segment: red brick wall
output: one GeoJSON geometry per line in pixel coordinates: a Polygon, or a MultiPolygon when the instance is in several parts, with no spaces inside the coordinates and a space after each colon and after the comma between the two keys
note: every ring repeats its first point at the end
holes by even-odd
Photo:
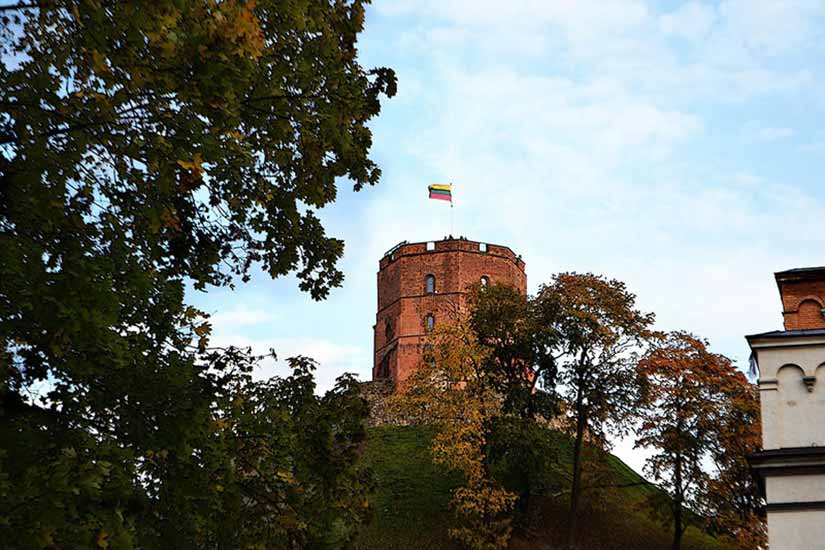
{"type": "Polygon", "coordinates": [[[777,281],[782,299],[785,330],[818,329],[825,328],[825,318],[822,313],[822,309],[825,305],[825,269],[818,271],[804,272],[800,274],[792,274],[783,273],[777,274],[777,281]]]}
{"type": "Polygon", "coordinates": [[[432,242],[430,251],[426,243],[403,244],[380,260],[377,279],[378,309],[374,331],[374,360],[373,379],[387,375],[401,383],[420,364],[426,331],[425,320],[428,313],[434,314],[436,325],[450,321],[464,305],[466,288],[486,275],[491,283],[501,282],[515,286],[526,293],[525,263],[507,247],[488,244],[486,252],[480,250],[479,242],[455,239],[432,242]],[[435,295],[426,295],[425,279],[428,274],[435,277],[435,295]],[[393,328],[388,340],[387,324],[393,328]]]}

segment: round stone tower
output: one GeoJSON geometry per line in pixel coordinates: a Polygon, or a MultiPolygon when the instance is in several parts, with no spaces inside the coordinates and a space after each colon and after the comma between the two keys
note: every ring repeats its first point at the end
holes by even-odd
{"type": "Polygon", "coordinates": [[[402,242],[388,251],[380,261],[377,277],[378,305],[374,335],[374,356],[373,379],[389,379],[402,383],[421,362],[424,340],[427,332],[439,324],[454,318],[454,313],[464,307],[468,287],[477,281],[483,284],[506,283],[526,292],[525,263],[509,247],[462,239],[446,238],[439,241],[414,243],[402,242]]]}

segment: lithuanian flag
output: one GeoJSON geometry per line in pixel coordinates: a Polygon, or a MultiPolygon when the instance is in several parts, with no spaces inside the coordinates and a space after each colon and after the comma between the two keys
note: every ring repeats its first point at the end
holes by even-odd
{"type": "Polygon", "coordinates": [[[434,184],[428,186],[429,194],[430,199],[444,200],[452,202],[451,189],[451,184],[444,185],[442,184],[434,184]]]}

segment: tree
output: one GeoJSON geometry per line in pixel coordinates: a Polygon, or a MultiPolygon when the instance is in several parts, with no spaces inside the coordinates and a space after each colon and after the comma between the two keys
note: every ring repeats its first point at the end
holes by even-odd
{"type": "Polygon", "coordinates": [[[489,349],[483,367],[504,399],[503,410],[504,414],[515,414],[526,419],[531,419],[538,414],[548,417],[554,414],[556,375],[557,369],[554,355],[559,344],[555,323],[555,304],[538,297],[530,297],[511,286],[498,283],[486,286],[476,284],[471,288],[468,301],[470,325],[479,341],[489,349]]]}
{"type": "Polygon", "coordinates": [[[575,427],[573,455],[573,471],[567,541],[569,549],[575,548],[576,524],[581,490],[582,452],[585,436],[604,443],[606,431],[621,434],[626,433],[628,419],[633,416],[637,390],[634,368],[636,351],[652,337],[650,328],[654,320],[653,313],[644,313],[636,309],[634,295],[628,291],[622,282],[591,274],[562,273],[554,276],[550,283],[540,288],[539,297],[557,311],[556,327],[561,343],[558,382],[568,404],[568,410],[575,427]]]}
{"type": "Polygon", "coordinates": [[[755,385],[751,384],[740,371],[727,372],[724,397],[720,405],[724,411],[716,428],[716,436],[712,453],[713,461],[717,473],[709,482],[708,489],[702,504],[702,509],[711,519],[711,526],[717,531],[725,534],[734,539],[737,548],[745,550],[759,550],[767,547],[767,526],[763,515],[764,500],[747,461],[747,456],[761,450],[761,427],[758,391],[755,385]]]}
{"type": "Polygon", "coordinates": [[[365,496],[372,486],[366,470],[359,465],[358,457],[366,437],[365,422],[369,409],[360,395],[360,387],[351,375],[343,375],[323,397],[316,396],[313,374],[317,364],[305,357],[290,358],[291,376],[253,383],[248,372],[258,359],[241,350],[233,349],[211,355],[213,361],[245,366],[243,374],[233,377],[227,393],[219,396],[213,411],[213,430],[208,443],[199,446],[196,466],[172,457],[164,450],[146,452],[146,492],[153,504],[141,518],[140,545],[161,548],[197,546],[203,548],[345,548],[370,510],[365,496]],[[167,484],[171,476],[186,476],[185,489],[167,484]]]}
{"type": "MultiPolygon", "coordinates": [[[[185,303],[185,289],[230,284],[259,263],[273,278],[295,271],[301,288],[320,300],[343,280],[337,265],[344,243],[326,235],[315,211],[337,198],[336,178],[347,177],[357,190],[377,182],[381,172],[367,156],[372,139],[367,123],[380,111],[379,97],[395,93],[395,77],[390,69],[363,70],[357,59],[356,40],[364,22],[364,2],[163,0],[152,2],[61,1],[5,6],[2,11],[0,82],[0,361],[0,466],[0,537],[33,546],[168,547],[159,537],[178,532],[175,547],[220,547],[213,534],[242,526],[221,524],[212,506],[229,486],[211,481],[240,449],[218,445],[223,402],[251,386],[239,382],[238,354],[216,361],[208,349],[208,317],[185,303]]],[[[272,417],[288,424],[288,406],[272,417]]]]}
{"type": "Polygon", "coordinates": [[[105,249],[123,263],[139,255],[143,269],[192,278],[196,285],[226,283],[232,274],[246,275],[251,264],[259,261],[273,277],[297,270],[301,288],[321,299],[343,279],[335,264],[342,254],[342,242],[326,236],[314,210],[336,199],[336,178],[349,177],[357,189],[377,182],[381,172],[367,156],[372,137],[366,123],[380,111],[379,96],[395,94],[395,76],[389,68],[364,71],[357,61],[355,42],[364,22],[364,3],[316,0],[288,5],[276,1],[220,2],[205,0],[142,2],[77,2],[66,0],[19,11],[13,17],[23,26],[17,29],[4,15],[0,134],[3,157],[3,232],[11,260],[25,261],[19,249],[37,248],[45,257],[24,266],[59,271],[72,239],[87,255],[105,249]],[[124,253],[116,245],[129,245],[124,253]]]}
{"type": "Polygon", "coordinates": [[[728,421],[729,410],[725,403],[731,381],[737,372],[728,358],[708,351],[706,342],[688,333],[674,332],[669,334],[638,363],[637,370],[643,389],[640,405],[641,424],[637,434],[636,446],[655,449],[655,453],[647,460],[646,473],[662,483],[671,496],[670,505],[674,528],[672,549],[679,550],[685,525],[685,507],[697,508],[697,500],[707,492],[711,477],[704,466],[713,456],[721,425],[728,421]]]}
{"type": "Polygon", "coordinates": [[[479,343],[466,318],[460,317],[453,323],[441,325],[428,338],[426,358],[406,382],[403,393],[397,398],[400,408],[414,420],[436,426],[437,431],[432,444],[433,461],[459,473],[464,477],[464,484],[453,492],[452,504],[458,520],[457,526],[450,529],[450,535],[468,548],[475,550],[505,548],[511,535],[511,513],[517,496],[505,489],[492,478],[487,454],[493,421],[502,414],[502,399],[492,380],[493,375],[484,368],[489,350],[479,343]]]}

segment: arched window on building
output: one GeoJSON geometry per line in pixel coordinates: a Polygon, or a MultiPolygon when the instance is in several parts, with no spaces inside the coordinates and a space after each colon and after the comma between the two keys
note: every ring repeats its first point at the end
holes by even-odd
{"type": "Polygon", "coordinates": [[[390,319],[386,319],[385,324],[385,339],[387,343],[391,342],[394,338],[394,328],[390,319]]]}
{"type": "Polygon", "coordinates": [[[489,277],[485,275],[483,275],[480,279],[480,283],[482,287],[487,287],[489,284],[489,277]]]}
{"type": "Polygon", "coordinates": [[[430,313],[426,315],[425,322],[425,326],[427,331],[431,331],[434,329],[435,325],[435,319],[434,314],[430,313]]]}
{"type": "Polygon", "coordinates": [[[432,274],[428,274],[425,278],[425,294],[435,294],[436,290],[435,283],[435,278],[432,274]]]}

